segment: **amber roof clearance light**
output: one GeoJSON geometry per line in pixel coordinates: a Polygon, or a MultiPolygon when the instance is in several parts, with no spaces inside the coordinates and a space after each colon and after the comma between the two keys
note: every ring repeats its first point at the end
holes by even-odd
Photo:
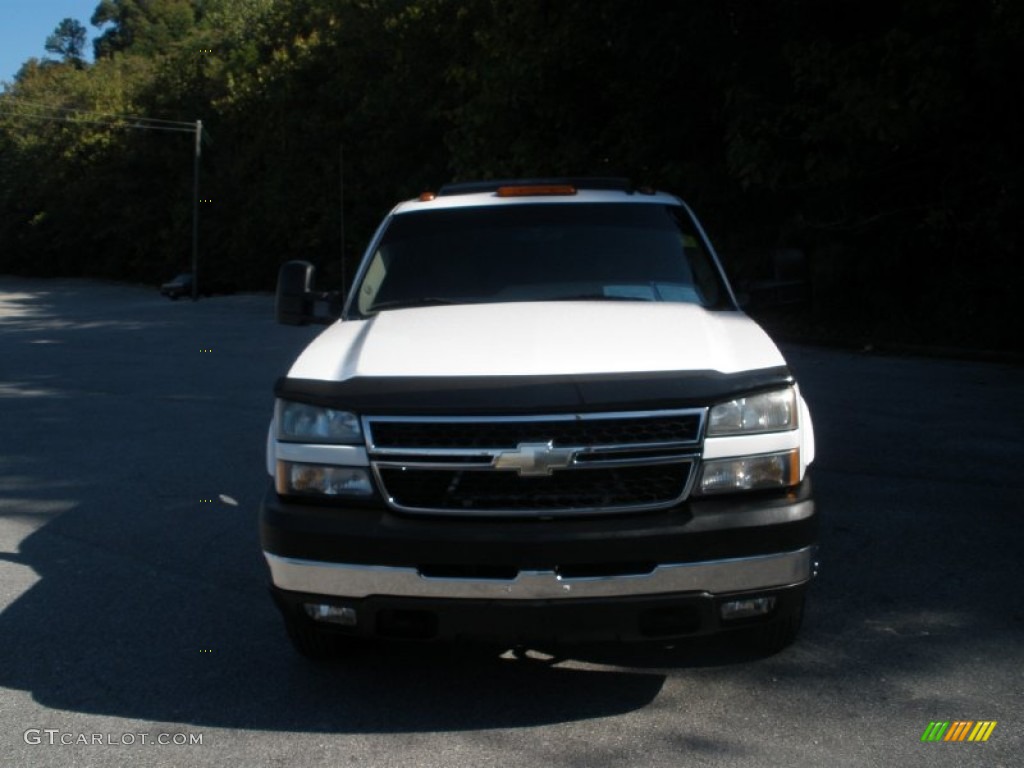
{"type": "Polygon", "coordinates": [[[527,185],[505,186],[499,187],[497,191],[497,197],[546,196],[575,195],[577,191],[575,187],[571,185],[555,184],[545,184],[543,185],[527,185]]]}

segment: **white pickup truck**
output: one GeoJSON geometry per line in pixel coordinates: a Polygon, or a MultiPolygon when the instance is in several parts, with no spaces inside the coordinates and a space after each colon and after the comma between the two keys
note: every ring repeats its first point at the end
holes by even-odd
{"type": "Polygon", "coordinates": [[[267,441],[267,470],[272,479],[260,513],[261,538],[275,599],[295,648],[311,658],[330,655],[359,638],[490,639],[515,645],[590,640],[668,640],[737,629],[770,653],[792,642],[800,626],[806,587],[816,573],[817,515],[807,472],[815,451],[810,413],[776,344],[740,309],[709,241],[687,205],[673,195],[636,189],[619,179],[529,179],[451,184],[396,206],[382,222],[366,253],[339,318],[319,318],[311,264],[291,261],[280,270],[277,315],[282,323],[331,322],[276,384],[276,406],[267,441]]]}

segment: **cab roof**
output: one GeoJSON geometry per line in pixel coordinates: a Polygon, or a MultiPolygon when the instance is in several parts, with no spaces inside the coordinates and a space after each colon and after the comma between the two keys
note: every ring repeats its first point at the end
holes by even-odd
{"type": "Polygon", "coordinates": [[[425,192],[418,198],[401,203],[395,208],[394,213],[453,208],[532,203],[648,203],[678,205],[681,201],[676,197],[647,188],[635,188],[628,179],[613,177],[557,177],[553,178],[530,178],[459,182],[442,185],[436,192],[425,192]]]}
{"type": "Polygon", "coordinates": [[[497,192],[500,188],[521,187],[572,187],[576,189],[617,191],[630,193],[637,192],[629,179],[617,177],[547,177],[545,178],[526,178],[479,181],[454,182],[443,185],[437,192],[437,196],[443,196],[485,192],[497,192]]]}

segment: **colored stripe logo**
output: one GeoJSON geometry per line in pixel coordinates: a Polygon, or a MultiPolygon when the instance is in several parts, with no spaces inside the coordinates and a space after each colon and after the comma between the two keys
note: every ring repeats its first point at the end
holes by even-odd
{"type": "Polygon", "coordinates": [[[997,721],[931,721],[921,736],[921,742],[961,742],[965,741],[978,742],[983,742],[988,740],[997,725],[997,721]]]}

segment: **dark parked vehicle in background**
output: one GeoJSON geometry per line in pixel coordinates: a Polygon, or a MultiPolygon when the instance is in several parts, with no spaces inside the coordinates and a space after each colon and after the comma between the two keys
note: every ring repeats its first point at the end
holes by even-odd
{"type": "MultiPolygon", "coordinates": [[[[181,273],[172,280],[163,284],[160,289],[161,294],[173,300],[183,296],[191,296],[193,289],[193,273],[181,273]]],[[[230,295],[236,293],[237,287],[234,282],[213,278],[205,278],[199,283],[197,295],[205,297],[216,295],[230,295]]]]}
{"type": "Polygon", "coordinates": [[[192,292],[193,278],[191,273],[181,273],[169,281],[161,285],[160,290],[161,295],[166,296],[172,300],[176,300],[180,297],[185,296],[191,296],[192,292]]]}

